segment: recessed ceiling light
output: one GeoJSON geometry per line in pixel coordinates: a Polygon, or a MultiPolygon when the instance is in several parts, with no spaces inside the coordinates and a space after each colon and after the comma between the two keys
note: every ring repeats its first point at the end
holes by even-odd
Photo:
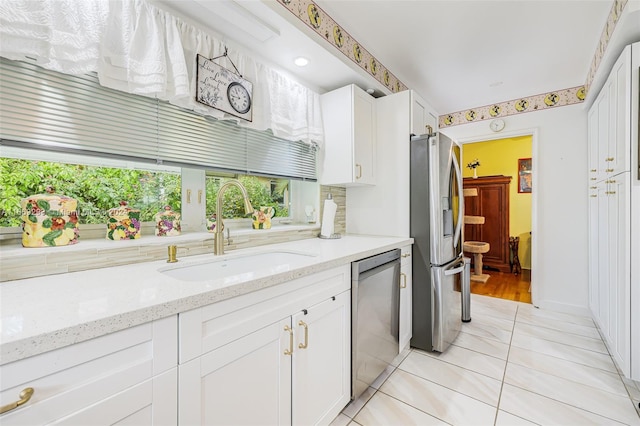
{"type": "Polygon", "coordinates": [[[295,65],[302,67],[306,66],[309,62],[308,59],[307,59],[303,57],[299,57],[294,60],[295,65]]]}

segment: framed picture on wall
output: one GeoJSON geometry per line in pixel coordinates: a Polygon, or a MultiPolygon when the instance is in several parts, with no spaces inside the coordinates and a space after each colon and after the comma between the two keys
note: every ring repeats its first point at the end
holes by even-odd
{"type": "Polygon", "coordinates": [[[532,158],[524,158],[522,159],[518,159],[518,193],[532,193],[532,158]]]}

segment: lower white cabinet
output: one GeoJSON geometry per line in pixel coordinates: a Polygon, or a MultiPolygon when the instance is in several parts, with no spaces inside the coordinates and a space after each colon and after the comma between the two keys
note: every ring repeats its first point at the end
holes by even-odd
{"type": "Polygon", "coordinates": [[[0,406],[4,406],[20,399],[19,395],[23,389],[30,387],[35,390],[28,402],[0,416],[0,425],[33,425],[55,423],[86,425],[90,424],[149,425],[175,425],[177,420],[177,316],[171,317],[134,327],[0,366],[0,406]]]}
{"type": "Polygon", "coordinates": [[[409,345],[412,335],[412,261],[411,257],[412,253],[412,246],[406,246],[401,248],[401,266],[400,289],[399,338],[399,349],[401,353],[409,345]]]}
{"type": "Polygon", "coordinates": [[[304,425],[329,424],[350,400],[350,306],[350,269],[348,265],[244,296],[185,313],[180,315],[179,418],[180,425],[222,425],[245,424],[276,425],[304,425]]]}
{"type": "Polygon", "coordinates": [[[0,416],[1,425],[34,425],[54,423],[85,425],[91,424],[148,425],[227,425],[242,424],[277,425],[325,425],[330,423],[349,402],[351,393],[351,265],[339,267],[210,305],[0,366],[0,407],[18,401],[23,390],[30,387],[35,391],[28,402],[0,416]]]}

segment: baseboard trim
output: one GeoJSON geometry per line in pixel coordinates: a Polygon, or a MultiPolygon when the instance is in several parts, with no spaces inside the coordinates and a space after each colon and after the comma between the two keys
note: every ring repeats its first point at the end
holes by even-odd
{"type": "Polygon", "coordinates": [[[591,313],[588,307],[584,306],[574,305],[553,301],[546,300],[542,300],[538,302],[533,304],[539,308],[552,311],[577,315],[589,317],[592,317],[591,313]]]}

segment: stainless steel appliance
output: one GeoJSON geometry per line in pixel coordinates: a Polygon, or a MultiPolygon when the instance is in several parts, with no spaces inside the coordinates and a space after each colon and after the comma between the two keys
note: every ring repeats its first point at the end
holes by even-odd
{"type": "Polygon", "coordinates": [[[358,398],[387,367],[399,353],[399,327],[400,249],[396,249],[352,263],[352,399],[358,398]]]}
{"type": "Polygon", "coordinates": [[[412,316],[413,324],[411,346],[428,351],[444,351],[456,337],[461,328],[462,318],[461,293],[465,264],[462,256],[463,196],[460,163],[460,146],[444,135],[436,133],[411,137],[410,150],[410,234],[414,239],[412,262],[413,270],[412,316]]]}

